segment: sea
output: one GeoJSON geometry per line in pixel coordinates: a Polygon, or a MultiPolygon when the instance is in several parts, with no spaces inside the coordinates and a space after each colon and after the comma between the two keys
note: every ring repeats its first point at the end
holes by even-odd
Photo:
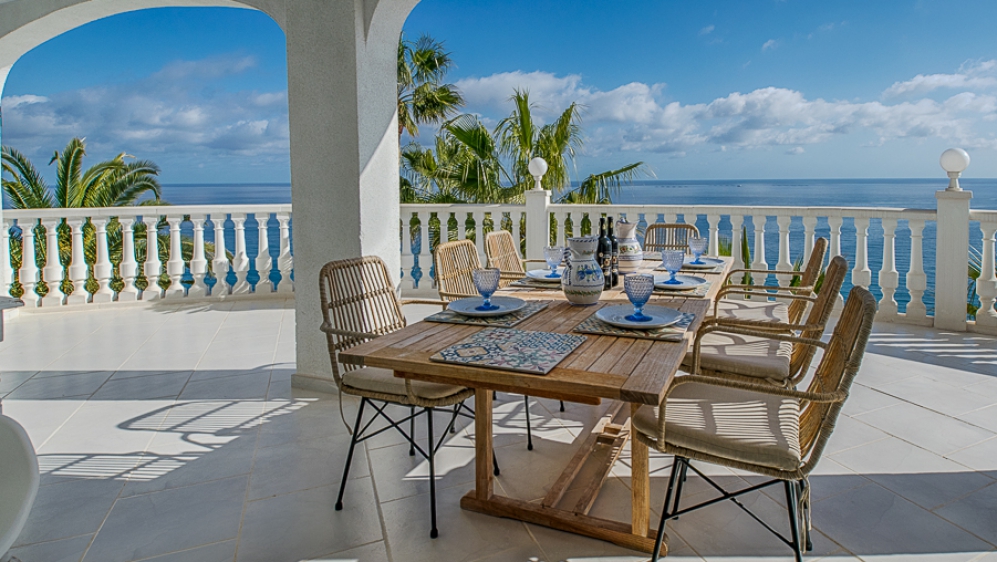
{"type": "MultiPolygon", "coordinates": [[[[935,193],[946,188],[947,178],[903,179],[790,179],[768,180],[642,180],[623,188],[613,201],[618,204],[705,205],[829,207],[880,207],[916,209],[936,209],[935,193]]],[[[162,198],[175,205],[242,204],[291,203],[291,184],[165,184],[162,198]]],[[[900,275],[901,285],[895,296],[901,311],[905,309],[910,296],[903,282],[905,273],[909,270],[910,233],[905,221],[901,221],[896,232],[896,267],[900,275]]],[[[972,208],[997,210],[997,179],[969,178],[960,180],[962,188],[973,192],[972,208]]],[[[883,255],[883,230],[879,220],[872,220],[868,232],[868,260],[873,278],[872,290],[879,298],[878,275],[883,255]]],[[[929,311],[933,309],[935,241],[935,225],[929,222],[923,232],[923,255],[928,287],[923,299],[929,311]]],[[[778,259],[778,228],[775,217],[766,217],[765,258],[771,268],[778,259]]],[[[841,239],[842,253],[854,264],[856,237],[852,219],[845,219],[841,239]]],[[[790,248],[793,258],[802,253],[805,232],[801,219],[795,217],[790,228],[790,248]]],[[[247,250],[250,256],[256,255],[255,229],[247,228],[247,250]]],[[[978,224],[970,224],[970,239],[975,248],[980,249],[981,235],[978,224]]],[[[706,216],[681,218],[686,222],[694,222],[703,232],[708,232],[706,216]]],[[[816,235],[828,237],[830,230],[825,218],[820,218],[816,230],[816,235]]],[[[720,236],[730,238],[731,223],[723,216],[719,230],[720,236]]],[[[271,254],[275,254],[276,220],[270,224],[271,254]]],[[[754,247],[753,221],[746,218],[750,245],[754,247]]],[[[846,292],[852,286],[850,273],[842,290],[846,292]]],[[[664,218],[643,217],[646,223],[664,218]]],[[[229,240],[227,246],[231,250],[233,242],[229,240]]]]}

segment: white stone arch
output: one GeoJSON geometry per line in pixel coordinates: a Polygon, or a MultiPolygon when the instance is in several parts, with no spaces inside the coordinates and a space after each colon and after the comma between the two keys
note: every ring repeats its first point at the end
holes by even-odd
{"type": "Polygon", "coordinates": [[[392,271],[401,271],[397,228],[399,217],[396,75],[397,42],[404,22],[419,0],[95,0],[0,0],[0,95],[12,64],[35,46],[83,24],[120,13],[155,7],[197,7],[218,6],[257,9],[266,13],[284,30],[287,48],[292,202],[294,206],[297,370],[294,384],[328,390],[335,389],[318,308],[318,270],[328,260],[371,254],[383,257],[392,271]]]}

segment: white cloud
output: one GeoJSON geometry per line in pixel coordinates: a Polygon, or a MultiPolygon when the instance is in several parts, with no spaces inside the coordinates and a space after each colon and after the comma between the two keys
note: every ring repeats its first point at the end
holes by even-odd
{"type": "Polygon", "coordinates": [[[804,148],[800,146],[796,146],[788,149],[784,152],[788,155],[798,155],[806,153],[804,148]]]}
{"type": "Polygon", "coordinates": [[[997,84],[997,60],[989,60],[987,61],[976,61],[964,63],[957,73],[949,74],[933,74],[927,75],[919,74],[909,80],[895,83],[883,92],[883,97],[888,99],[913,94],[924,94],[941,88],[952,89],[981,90],[990,88],[997,84]]]}
{"type": "Polygon", "coordinates": [[[11,96],[3,98],[4,118],[3,141],[27,154],[41,167],[53,150],[62,149],[73,136],[85,136],[91,158],[106,158],[122,152],[158,162],[167,178],[171,171],[180,174],[205,162],[216,167],[227,164],[234,167],[288,164],[289,144],[286,92],[230,91],[225,86],[224,78],[243,73],[257,64],[251,57],[217,57],[203,60],[172,62],[151,75],[129,82],[61,92],[46,97],[29,95],[11,96]]]}
{"type": "Polygon", "coordinates": [[[778,45],[778,41],[774,39],[770,39],[764,43],[761,48],[762,52],[769,50],[775,49],[778,45]]]}
{"type": "Polygon", "coordinates": [[[707,35],[711,33],[715,30],[715,26],[713,25],[709,25],[705,27],[704,27],[699,31],[699,35],[702,36],[707,35]]]}

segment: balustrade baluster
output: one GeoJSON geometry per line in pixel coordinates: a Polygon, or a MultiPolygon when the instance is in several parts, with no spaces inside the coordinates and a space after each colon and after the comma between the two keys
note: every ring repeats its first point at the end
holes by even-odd
{"type": "MultiPolygon", "coordinates": [[[[523,213],[516,211],[510,211],[509,215],[511,223],[512,231],[515,244],[520,257],[524,257],[522,254],[522,247],[520,242],[522,238],[521,218],[523,213]]],[[[548,236],[548,242],[549,240],[549,234],[548,236]]]]}
{"type": "Polygon", "coordinates": [[[215,213],[210,215],[214,230],[214,240],[215,250],[212,265],[213,272],[216,282],[211,291],[211,296],[223,296],[229,294],[229,285],[227,281],[227,277],[229,270],[229,264],[225,239],[225,222],[227,217],[225,213],[219,213],[217,217],[215,213]]]}
{"type": "Polygon", "coordinates": [[[58,225],[62,223],[60,219],[47,219],[41,221],[46,230],[46,264],[43,270],[45,280],[48,287],[48,294],[41,298],[41,306],[46,307],[62,306],[65,296],[62,290],[61,284],[63,277],[63,268],[60,259],[58,236],[58,225]]]}
{"type": "Polygon", "coordinates": [[[871,282],[871,271],[868,265],[867,254],[868,256],[867,247],[869,219],[856,217],[854,220],[856,231],[856,248],[855,265],[852,272],[852,284],[862,286],[868,288],[871,282]]]}
{"type": "Polygon", "coordinates": [[[10,260],[10,233],[11,223],[7,221],[0,221],[0,252],[0,296],[10,296],[9,288],[12,281],[12,268],[10,260]]]}
{"type": "Polygon", "coordinates": [[[566,230],[566,222],[569,215],[563,211],[558,211],[554,213],[556,221],[556,245],[564,247],[566,246],[567,231],[566,230]]]}
{"type": "Polygon", "coordinates": [[[207,271],[207,262],[205,252],[204,231],[205,215],[191,215],[190,217],[193,227],[193,245],[192,258],[190,264],[190,271],[193,278],[193,283],[189,288],[187,293],[189,297],[205,297],[208,293],[208,288],[204,281],[207,271]]]}
{"type": "MultiPolygon", "coordinates": [[[[767,270],[768,266],[765,253],[765,231],[767,216],[753,216],[753,229],[755,237],[754,252],[754,256],[750,268],[760,270],[767,270]]],[[[756,280],[756,284],[765,284],[766,278],[760,278],[756,280]]]]}
{"type": "Polygon", "coordinates": [[[926,277],[923,266],[922,243],[922,237],[925,221],[911,218],[908,222],[911,233],[911,244],[910,267],[905,278],[905,284],[910,294],[910,300],[906,308],[906,321],[921,324],[928,324],[932,321],[927,317],[927,310],[923,300],[923,295],[926,289],[926,277]]]}
{"type": "Polygon", "coordinates": [[[898,305],[895,299],[895,293],[898,286],[899,277],[895,265],[895,233],[897,226],[897,219],[889,218],[883,218],[882,225],[884,230],[883,247],[883,260],[878,279],[883,295],[878,307],[877,319],[888,321],[895,321],[898,315],[898,305]]]}
{"type": "Polygon", "coordinates": [[[158,216],[143,216],[142,220],[146,227],[146,258],[144,266],[144,272],[147,282],[147,287],[143,290],[142,301],[154,301],[162,298],[162,290],[159,284],[159,279],[162,272],[162,263],[159,257],[158,216]]]}
{"type": "Polygon", "coordinates": [[[134,237],[133,225],[135,221],[134,217],[119,217],[118,221],[121,226],[122,246],[122,257],[119,267],[119,273],[123,282],[123,288],[118,294],[118,302],[131,302],[137,300],[138,296],[138,290],[135,284],[135,280],[138,270],[138,265],[135,258],[134,237]]]}
{"type": "Polygon", "coordinates": [[[165,298],[180,298],[185,296],[185,288],[181,282],[185,269],[185,263],[182,254],[181,231],[182,216],[167,216],[167,220],[169,227],[169,257],[166,265],[167,273],[171,282],[165,293],[165,298]]]}
{"type": "Polygon", "coordinates": [[[419,258],[420,278],[416,280],[416,284],[420,282],[424,279],[428,280],[431,287],[430,273],[433,263],[430,233],[430,226],[431,212],[421,211],[418,214],[420,224],[419,237],[420,242],[419,247],[419,258]]]}
{"type": "Polygon", "coordinates": [[[745,264],[743,258],[741,250],[743,242],[742,239],[743,216],[731,214],[730,219],[732,226],[731,253],[733,260],[732,268],[738,269],[750,267],[750,264],[745,264]]]}
{"type": "Polygon", "coordinates": [[[236,276],[236,282],[232,290],[232,294],[245,294],[250,292],[250,285],[247,279],[250,264],[246,249],[245,224],[246,214],[234,214],[230,215],[234,225],[235,243],[235,250],[232,262],[232,266],[236,276]]]}
{"type": "MultiPolygon", "coordinates": [[[[829,259],[842,254],[841,245],[841,228],[843,224],[843,217],[839,216],[828,216],[828,220],[830,231],[830,254],[829,259]]],[[[845,303],[840,291],[836,297],[835,310],[840,311],[845,303]]]]}
{"type": "Polygon", "coordinates": [[[85,304],[88,300],[88,295],[85,286],[87,278],[88,268],[85,260],[83,236],[83,226],[86,220],[82,218],[77,218],[66,221],[71,228],[72,252],[71,263],[69,267],[69,274],[73,287],[73,291],[66,299],[66,304],[85,304]]]}
{"type": "Polygon", "coordinates": [[[38,268],[36,262],[35,239],[34,229],[37,219],[30,219],[22,226],[22,221],[18,219],[18,225],[21,229],[22,241],[22,261],[19,273],[19,278],[23,291],[22,299],[26,306],[33,307],[41,305],[41,299],[35,291],[39,279],[38,268]]]}
{"type": "Polygon", "coordinates": [[[92,296],[92,303],[106,303],[113,301],[114,293],[110,286],[112,278],[113,268],[110,258],[108,248],[107,232],[106,227],[108,222],[106,218],[95,217],[90,219],[95,229],[96,249],[96,257],[94,265],[93,274],[98,287],[97,291],[92,296]]]}
{"type": "Polygon", "coordinates": [[[780,215],[776,217],[779,230],[779,259],[775,269],[782,271],[792,271],[793,265],[790,254],[790,228],[792,217],[780,215]]]}
{"type": "MultiPolygon", "coordinates": [[[[259,293],[272,293],[274,289],[270,276],[272,265],[272,259],[270,255],[269,248],[268,226],[270,217],[270,213],[258,213],[253,216],[258,226],[258,252],[255,261],[255,267],[260,277],[256,285],[254,292],[259,293]]],[[[409,253],[411,256],[411,241],[408,228],[406,228],[406,236],[409,240],[409,253]]]]}
{"type": "Polygon", "coordinates": [[[707,221],[709,225],[709,243],[708,251],[709,255],[715,256],[718,255],[719,249],[719,224],[722,217],[718,214],[707,214],[707,221]]]}
{"type": "Polygon", "coordinates": [[[485,244],[484,215],[484,211],[475,210],[471,215],[474,222],[474,228],[472,232],[474,232],[475,245],[478,253],[479,259],[482,264],[486,263],[485,244]]]}
{"type": "Polygon", "coordinates": [[[415,260],[412,250],[413,239],[411,231],[412,229],[411,223],[413,213],[405,211],[403,207],[401,212],[400,223],[401,268],[401,277],[403,282],[407,274],[412,281],[412,287],[415,288],[415,282],[412,276],[415,260]]]}
{"type": "Polygon", "coordinates": [[[818,221],[818,217],[808,216],[804,216],[802,220],[805,232],[804,235],[804,245],[803,266],[805,267],[809,260],[813,249],[815,234],[815,229],[818,221]]]}
{"type": "MultiPolygon", "coordinates": [[[[293,292],[293,282],[291,278],[291,274],[293,269],[293,258],[291,254],[290,214],[277,214],[276,217],[279,222],[280,228],[280,253],[278,259],[278,265],[281,276],[281,280],[278,289],[278,293],[288,293],[293,292]]],[[[445,222],[443,226],[442,240],[445,240],[445,222]]],[[[427,222],[427,232],[428,230],[428,220],[427,222]]]]}
{"type": "Polygon", "coordinates": [[[981,275],[977,281],[976,288],[981,304],[976,316],[976,326],[992,332],[997,326],[997,311],[994,307],[997,300],[997,274],[995,274],[995,235],[997,235],[997,220],[983,220],[980,224],[983,236],[982,243],[981,275]]]}
{"type": "Polygon", "coordinates": [[[666,224],[674,224],[678,223],[678,214],[673,212],[671,213],[663,213],[664,220],[666,224]]]}

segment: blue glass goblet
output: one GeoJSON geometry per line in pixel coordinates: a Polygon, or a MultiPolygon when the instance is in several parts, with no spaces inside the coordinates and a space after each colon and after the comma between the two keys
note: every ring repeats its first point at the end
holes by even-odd
{"type": "Polygon", "coordinates": [[[491,304],[490,297],[497,291],[500,279],[500,270],[496,269],[479,269],[472,272],[473,281],[477,290],[482,296],[484,300],[482,305],[475,307],[475,310],[482,311],[487,311],[498,310],[498,306],[491,304]]]}
{"type": "Polygon", "coordinates": [[[624,290],[628,298],[635,308],[634,313],[625,317],[626,320],[636,322],[646,322],[652,320],[651,316],[646,315],[642,313],[643,308],[649,299],[654,289],[654,276],[645,274],[629,274],[624,277],[624,290]]]}
{"type": "Polygon", "coordinates": [[[708,244],[708,238],[702,237],[693,237],[688,240],[688,246],[694,256],[694,260],[689,263],[696,265],[702,265],[705,263],[699,257],[706,252],[708,244]]]}
{"type": "Polygon", "coordinates": [[[564,252],[564,248],[560,246],[549,246],[544,248],[544,258],[551,272],[545,277],[552,279],[558,279],[562,276],[556,271],[563,258],[564,252]]]}
{"type": "Polygon", "coordinates": [[[662,252],[662,267],[670,273],[670,278],[662,283],[673,285],[682,283],[675,278],[676,273],[680,270],[684,262],[685,254],[683,250],[666,250],[662,252]]]}

